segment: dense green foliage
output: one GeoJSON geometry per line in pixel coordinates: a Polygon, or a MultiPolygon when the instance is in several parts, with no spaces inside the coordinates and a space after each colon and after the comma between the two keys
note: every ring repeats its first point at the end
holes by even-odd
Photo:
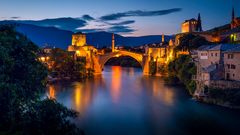
{"type": "Polygon", "coordinates": [[[178,84],[183,83],[186,87],[191,95],[192,94],[193,94],[195,90],[196,86],[195,80],[194,82],[192,79],[192,75],[195,75],[196,73],[196,68],[195,64],[191,61],[191,57],[188,55],[181,55],[173,61],[169,63],[168,68],[168,77],[166,78],[166,82],[170,84],[178,84]]]}
{"type": "Polygon", "coordinates": [[[239,89],[225,89],[223,90],[221,89],[207,88],[208,90],[210,99],[214,102],[223,104],[228,102],[231,106],[239,106],[240,104],[240,93],[239,89]]]}
{"type": "MultiPolygon", "coordinates": [[[[196,85],[195,81],[192,80],[192,75],[195,75],[196,73],[196,67],[194,63],[193,63],[190,55],[180,55],[173,61],[168,64],[168,77],[165,79],[167,83],[172,84],[184,84],[185,86],[188,90],[191,95],[194,94],[195,88],[196,90],[196,85]]],[[[186,34],[179,39],[180,41],[179,45],[175,48],[175,52],[182,51],[182,50],[187,51],[185,50],[190,51],[199,47],[203,45],[208,45],[213,43],[209,42],[203,37],[196,35],[190,34],[186,34]]]]}
{"type": "Polygon", "coordinates": [[[78,129],[74,125],[70,123],[69,118],[76,117],[76,112],[69,110],[58,103],[49,99],[42,101],[40,99],[40,95],[44,92],[47,73],[47,68],[38,61],[37,57],[38,47],[35,45],[24,36],[16,32],[13,27],[7,26],[1,26],[0,29],[0,122],[0,134],[18,134],[29,135],[68,134],[79,134],[78,129]]]}
{"type": "Polygon", "coordinates": [[[182,50],[188,50],[195,49],[201,46],[202,45],[207,45],[211,44],[211,43],[207,41],[204,37],[198,36],[192,34],[188,34],[186,35],[185,35],[179,39],[180,41],[180,43],[176,48],[177,51],[182,50]]]}
{"type": "Polygon", "coordinates": [[[58,48],[52,50],[50,60],[53,61],[53,66],[52,64],[51,72],[56,72],[60,78],[69,77],[72,79],[77,79],[82,78],[93,77],[93,73],[94,71],[90,69],[86,69],[86,59],[84,58],[78,58],[78,60],[75,60],[73,56],[68,53],[68,52],[58,48]]]}

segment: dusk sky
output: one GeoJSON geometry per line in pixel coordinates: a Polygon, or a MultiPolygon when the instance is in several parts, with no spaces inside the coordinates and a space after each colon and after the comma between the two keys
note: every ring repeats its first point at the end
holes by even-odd
{"type": "Polygon", "coordinates": [[[201,13],[203,26],[204,30],[229,23],[231,16],[231,10],[233,5],[234,5],[237,16],[240,16],[240,2],[237,0],[1,0],[0,9],[1,9],[0,16],[0,20],[36,20],[56,18],[69,17],[82,19],[86,21],[86,23],[77,29],[87,32],[104,30],[112,32],[119,31],[120,34],[125,35],[137,36],[142,35],[169,34],[174,34],[180,32],[180,26],[183,21],[187,19],[196,18],[198,13],[201,13]]]}

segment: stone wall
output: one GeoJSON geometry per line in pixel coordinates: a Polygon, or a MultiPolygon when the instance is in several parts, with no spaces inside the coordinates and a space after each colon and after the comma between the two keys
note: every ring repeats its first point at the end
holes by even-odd
{"type": "Polygon", "coordinates": [[[240,82],[238,81],[234,81],[220,80],[211,80],[210,82],[210,86],[209,87],[221,89],[240,89],[240,82]]]}

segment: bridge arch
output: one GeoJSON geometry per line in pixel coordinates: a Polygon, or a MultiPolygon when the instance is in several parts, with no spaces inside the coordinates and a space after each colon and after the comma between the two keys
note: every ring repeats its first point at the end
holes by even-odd
{"type": "Polygon", "coordinates": [[[118,52],[114,52],[100,56],[99,59],[99,63],[101,67],[102,71],[103,70],[105,63],[112,58],[117,57],[124,56],[128,56],[134,59],[141,65],[142,69],[144,68],[143,65],[144,67],[143,62],[143,56],[142,54],[134,53],[126,51],[116,51],[118,52]]]}

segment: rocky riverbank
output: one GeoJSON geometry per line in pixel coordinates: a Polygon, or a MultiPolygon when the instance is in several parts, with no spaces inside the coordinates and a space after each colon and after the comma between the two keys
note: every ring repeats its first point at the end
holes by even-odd
{"type": "Polygon", "coordinates": [[[216,105],[232,109],[240,109],[240,106],[238,105],[234,105],[227,101],[219,101],[219,100],[208,97],[205,97],[200,99],[198,98],[193,98],[197,100],[196,101],[209,104],[216,105]]]}

